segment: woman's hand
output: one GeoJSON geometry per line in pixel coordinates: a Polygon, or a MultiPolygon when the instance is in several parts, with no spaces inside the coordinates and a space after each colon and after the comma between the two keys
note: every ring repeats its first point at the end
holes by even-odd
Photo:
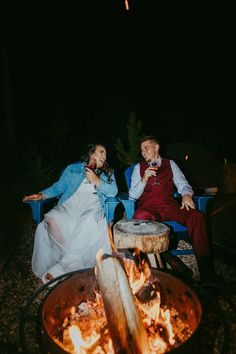
{"type": "Polygon", "coordinates": [[[88,167],[85,168],[86,172],[86,179],[91,183],[96,184],[94,185],[98,186],[100,182],[100,179],[93,170],[88,167]]]}
{"type": "Polygon", "coordinates": [[[26,195],[23,199],[23,203],[25,201],[36,200],[34,201],[39,200],[40,200],[44,199],[44,195],[41,193],[37,193],[39,194],[34,194],[27,196],[26,195]]]}
{"type": "Polygon", "coordinates": [[[195,209],[196,208],[193,200],[191,196],[187,194],[185,195],[183,195],[182,200],[182,202],[181,209],[186,208],[187,210],[191,209],[195,209]]]}

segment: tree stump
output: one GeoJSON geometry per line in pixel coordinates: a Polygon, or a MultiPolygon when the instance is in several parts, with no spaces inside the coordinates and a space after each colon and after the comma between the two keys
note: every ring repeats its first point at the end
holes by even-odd
{"type": "Polygon", "coordinates": [[[137,248],[141,251],[148,254],[153,256],[149,258],[151,266],[155,266],[153,260],[155,255],[157,259],[158,264],[160,268],[164,268],[160,257],[160,253],[167,250],[169,246],[169,240],[170,228],[164,224],[154,221],[147,221],[121,220],[114,225],[114,243],[117,249],[122,249],[126,248],[128,249],[137,248]]]}

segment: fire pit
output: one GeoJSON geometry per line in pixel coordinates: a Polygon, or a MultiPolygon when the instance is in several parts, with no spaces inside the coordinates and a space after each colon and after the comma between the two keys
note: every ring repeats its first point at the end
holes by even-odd
{"type": "MultiPolygon", "coordinates": [[[[65,280],[52,289],[45,299],[42,308],[42,322],[44,333],[45,350],[50,354],[59,353],[83,353],[99,354],[121,353],[112,349],[112,342],[106,324],[106,318],[102,298],[99,294],[99,286],[97,278],[94,273],[95,269],[91,268],[80,272],[65,280]],[[76,327],[72,325],[76,323],[79,327],[84,329],[87,325],[85,319],[88,314],[88,308],[92,309],[91,321],[94,322],[92,326],[95,332],[100,329],[100,335],[104,340],[104,347],[101,349],[101,340],[96,348],[96,341],[86,350],[75,350],[70,338],[68,340],[68,321],[70,321],[70,327],[76,327]]],[[[171,315],[170,322],[174,322],[173,327],[174,336],[173,345],[166,345],[166,349],[158,351],[149,350],[150,354],[171,352],[176,353],[199,353],[198,331],[202,315],[202,309],[200,301],[194,292],[189,286],[179,279],[167,273],[153,269],[151,269],[151,276],[158,284],[160,292],[161,302],[160,308],[169,309],[171,315]],[[178,334],[174,332],[178,326],[178,334]]],[[[144,326],[148,333],[155,337],[155,331],[161,336],[163,332],[168,331],[165,327],[150,325],[147,330],[147,323],[145,322],[144,326]]],[[[122,351],[122,353],[136,353],[136,351],[122,351]]],[[[111,316],[107,316],[108,320],[113,318],[111,316]]]]}

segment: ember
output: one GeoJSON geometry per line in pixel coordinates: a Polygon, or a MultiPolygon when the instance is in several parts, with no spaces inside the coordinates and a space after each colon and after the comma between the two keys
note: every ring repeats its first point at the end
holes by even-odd
{"type": "MultiPolygon", "coordinates": [[[[45,300],[43,308],[43,323],[47,341],[46,345],[50,353],[97,354],[110,354],[117,353],[117,347],[114,342],[111,327],[112,317],[107,312],[107,300],[103,298],[99,288],[99,280],[94,274],[94,269],[89,269],[74,276],[64,281],[53,289],[45,300]]],[[[123,259],[123,265],[129,281],[130,289],[132,289],[132,299],[137,309],[147,336],[148,349],[150,354],[165,353],[182,346],[194,333],[197,329],[201,319],[201,305],[195,294],[186,284],[169,274],[155,270],[151,270],[145,265],[142,272],[131,259],[123,259]]],[[[122,324],[126,329],[126,322],[122,323],[122,315],[119,311],[120,317],[118,322],[114,321],[116,336],[122,330],[118,328],[122,324]]],[[[107,262],[109,272],[113,263],[117,266],[117,258],[111,257],[101,262],[107,262]]],[[[110,302],[118,302],[113,297],[110,302]]],[[[127,291],[123,291],[127,298],[127,291]]],[[[118,288],[113,290],[119,293],[118,288]]],[[[127,349],[125,353],[131,353],[127,349]]]]}

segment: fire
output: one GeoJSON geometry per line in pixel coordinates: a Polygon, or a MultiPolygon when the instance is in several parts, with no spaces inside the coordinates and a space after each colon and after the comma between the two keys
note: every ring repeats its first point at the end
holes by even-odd
{"type": "MultiPolygon", "coordinates": [[[[134,297],[134,301],[140,312],[143,323],[148,335],[148,340],[151,354],[157,354],[165,353],[171,349],[175,348],[175,344],[187,339],[192,333],[187,323],[180,319],[177,311],[172,306],[168,306],[161,305],[161,293],[159,285],[156,279],[151,279],[151,271],[146,263],[137,266],[133,260],[129,259],[122,259],[124,266],[134,297]]],[[[55,341],[69,353],[78,354],[115,354],[109,332],[108,332],[105,312],[102,298],[99,291],[95,291],[95,301],[88,300],[80,303],[77,308],[73,307],[70,312],[71,314],[65,318],[61,328],[62,338],[56,338],[55,341]]],[[[100,260],[101,253],[97,256],[100,260]]]]}
{"type": "Polygon", "coordinates": [[[98,334],[94,332],[93,333],[89,338],[88,341],[84,341],[82,338],[81,333],[78,327],[79,326],[73,325],[69,327],[69,334],[74,347],[74,352],[79,354],[87,353],[84,350],[91,348],[92,345],[100,338],[99,334],[98,334]]]}
{"type": "MultiPolygon", "coordinates": [[[[141,289],[144,287],[145,283],[150,276],[151,274],[150,268],[146,262],[139,260],[140,262],[140,268],[142,271],[140,272],[133,260],[129,259],[124,260],[124,266],[126,271],[132,291],[134,295],[141,289]]],[[[139,252],[138,254],[136,249],[135,251],[138,258],[139,256],[139,252]]]]}
{"type": "MultiPolygon", "coordinates": [[[[163,310],[161,307],[161,298],[159,290],[155,290],[155,296],[154,300],[149,301],[147,304],[143,304],[135,298],[135,301],[140,311],[143,316],[143,322],[149,326],[153,325],[152,324],[152,320],[155,323],[163,323],[167,330],[168,334],[168,340],[170,345],[173,346],[175,342],[173,330],[171,323],[170,316],[170,309],[163,310]]],[[[146,276],[142,271],[140,274],[139,279],[135,280],[134,273],[134,269],[135,265],[133,261],[131,265],[132,266],[128,266],[130,260],[125,262],[125,266],[130,284],[132,290],[134,295],[141,289],[145,286],[145,282],[147,281],[151,274],[148,266],[145,262],[145,266],[141,265],[146,271],[146,276]]],[[[156,338],[151,339],[151,337],[149,337],[150,344],[152,348],[156,347],[157,343],[161,342],[160,341],[156,342],[156,338]]],[[[152,289],[153,293],[155,288],[152,289]]],[[[151,298],[153,295],[151,292],[151,298]]],[[[158,343],[158,347],[161,345],[158,343]]],[[[137,270],[136,275],[137,277],[137,270]]]]}

